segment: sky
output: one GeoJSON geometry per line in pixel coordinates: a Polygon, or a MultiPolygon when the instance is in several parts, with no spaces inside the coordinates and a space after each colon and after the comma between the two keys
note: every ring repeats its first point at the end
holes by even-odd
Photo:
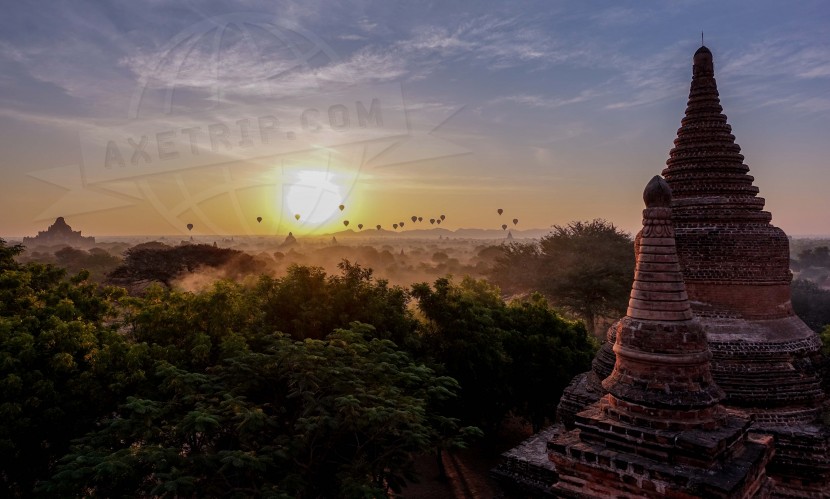
{"type": "Polygon", "coordinates": [[[700,45],[701,30],[714,58],[721,103],[774,223],[791,235],[830,235],[830,169],[830,10],[820,1],[523,2],[469,1],[403,2],[268,1],[156,2],[16,2],[5,7],[0,29],[0,237],[32,235],[60,216],[88,235],[187,234],[228,234],[321,233],[362,224],[366,229],[406,221],[405,230],[426,227],[429,219],[445,215],[442,228],[497,228],[518,218],[517,229],[541,228],[601,217],[632,233],[640,228],[643,186],[662,171],[686,105],[693,53],[700,45]]]}

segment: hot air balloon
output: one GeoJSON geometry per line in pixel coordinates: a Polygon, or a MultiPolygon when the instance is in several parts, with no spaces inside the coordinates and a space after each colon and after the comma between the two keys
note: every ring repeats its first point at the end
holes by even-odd
{"type": "Polygon", "coordinates": [[[419,217],[421,216],[417,217],[418,222],[422,222],[423,221],[423,217],[419,217]]]}
{"type": "Polygon", "coordinates": [[[362,222],[361,224],[358,224],[359,231],[360,230],[362,230],[363,226],[362,222]]]}
{"type": "Polygon", "coordinates": [[[517,225],[519,221],[517,218],[514,218],[512,221],[514,225],[517,225]]]}
{"type": "Polygon", "coordinates": [[[436,220],[434,219],[430,219],[430,224],[434,224],[436,220]]]}
{"type": "Polygon", "coordinates": [[[414,224],[417,220],[417,216],[412,216],[411,219],[411,220],[414,224]]]}
{"type": "Polygon", "coordinates": [[[340,204],[338,208],[339,208],[340,211],[343,211],[345,207],[343,204],[340,204]]]}
{"type": "Polygon", "coordinates": [[[441,214],[443,215],[440,215],[440,218],[442,221],[445,220],[446,216],[445,218],[445,215],[441,214]]]}
{"type": "Polygon", "coordinates": [[[502,215],[503,211],[504,210],[500,208],[498,209],[497,210],[498,214],[501,215],[502,215]]]}
{"type": "Polygon", "coordinates": [[[189,231],[191,231],[193,229],[194,225],[192,223],[188,223],[186,226],[189,231]]]}
{"type": "Polygon", "coordinates": [[[344,226],[348,227],[349,223],[349,221],[348,220],[344,220],[343,222],[344,226]]]}
{"type": "Polygon", "coordinates": [[[258,223],[261,223],[262,219],[261,215],[260,217],[259,215],[256,219],[258,223]]]}
{"type": "Polygon", "coordinates": [[[507,224],[502,224],[501,228],[504,230],[506,230],[507,226],[507,224]]]}
{"type": "Polygon", "coordinates": [[[300,214],[295,214],[294,218],[299,221],[300,219],[300,214]]]}
{"type": "Polygon", "coordinates": [[[376,228],[377,230],[381,230],[382,226],[381,225],[377,225],[376,228]]]}
{"type": "Polygon", "coordinates": [[[399,225],[401,227],[405,226],[404,225],[404,222],[399,222],[398,226],[399,225]]]}
{"type": "Polygon", "coordinates": [[[398,224],[396,222],[394,225],[393,223],[393,228],[396,229],[398,228],[398,224]]]}
{"type": "Polygon", "coordinates": [[[435,221],[440,225],[442,220],[441,219],[439,219],[437,220],[435,221]]]}

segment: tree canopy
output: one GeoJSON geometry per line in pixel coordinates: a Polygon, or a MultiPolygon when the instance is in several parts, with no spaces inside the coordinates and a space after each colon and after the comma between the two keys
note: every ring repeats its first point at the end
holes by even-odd
{"type": "Polygon", "coordinates": [[[503,247],[503,255],[498,259],[491,276],[496,283],[508,292],[515,293],[541,292],[555,306],[560,307],[583,319],[590,330],[594,330],[598,318],[619,316],[625,313],[629,291],[634,273],[634,251],[632,237],[601,218],[588,222],[574,221],[565,226],[554,225],[552,232],[536,243],[513,243],[503,247]]]}
{"type": "Polygon", "coordinates": [[[553,415],[555,402],[570,377],[588,368],[594,347],[581,325],[561,318],[540,296],[505,304],[496,287],[469,278],[457,283],[447,278],[405,289],[374,278],[371,270],[343,261],[338,275],[328,275],[319,268],[294,266],[284,275],[243,282],[222,281],[196,294],[154,284],[136,296],[91,282],[87,271],[72,275],[54,265],[16,262],[22,248],[0,242],[0,449],[0,476],[7,496],[302,497],[386,496],[414,478],[413,463],[417,454],[462,446],[484,429],[493,429],[510,410],[539,426],[553,415]]]}
{"type": "Polygon", "coordinates": [[[527,299],[507,304],[500,298],[498,289],[485,281],[465,278],[458,285],[447,279],[438,279],[432,288],[425,283],[413,286],[412,292],[425,319],[423,339],[427,356],[444,367],[446,373],[459,381],[461,388],[459,398],[452,400],[453,412],[466,422],[470,422],[490,430],[494,429],[509,411],[527,418],[538,432],[546,419],[554,419],[556,405],[563,391],[574,375],[589,369],[596,347],[581,324],[562,319],[538,293],[527,299]]]}

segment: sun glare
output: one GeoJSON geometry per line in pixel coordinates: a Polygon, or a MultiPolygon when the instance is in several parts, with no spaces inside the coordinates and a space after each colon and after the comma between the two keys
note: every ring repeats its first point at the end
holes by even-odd
{"type": "Polygon", "coordinates": [[[339,206],[342,202],[341,188],[332,181],[333,176],[330,172],[314,170],[303,170],[296,173],[296,180],[286,187],[285,203],[290,217],[300,215],[299,221],[315,224],[319,224],[327,221],[334,217],[339,211],[339,206]]]}

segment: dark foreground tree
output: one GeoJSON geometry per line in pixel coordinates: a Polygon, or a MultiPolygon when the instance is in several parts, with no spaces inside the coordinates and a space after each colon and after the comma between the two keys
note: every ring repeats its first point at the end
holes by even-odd
{"type": "Polygon", "coordinates": [[[451,401],[450,410],[465,423],[482,427],[486,432],[496,429],[508,412],[524,417],[538,430],[546,420],[554,417],[556,404],[564,388],[575,375],[588,369],[596,348],[581,323],[564,320],[539,295],[507,305],[501,298],[498,289],[482,280],[465,278],[458,285],[447,279],[438,279],[431,288],[428,284],[413,285],[412,292],[426,320],[423,327],[424,350],[429,358],[443,366],[444,373],[459,381],[461,388],[459,397],[451,401]]]}
{"type": "Polygon", "coordinates": [[[517,414],[523,416],[531,423],[534,432],[540,431],[547,420],[553,420],[563,391],[577,374],[589,370],[598,344],[587,332],[581,322],[564,320],[552,309],[540,294],[533,294],[528,299],[513,301],[508,308],[511,334],[507,338],[506,349],[512,359],[510,377],[512,387],[513,411],[517,414]]]}
{"type": "Polygon", "coordinates": [[[370,271],[344,261],[339,275],[329,276],[317,269],[296,266],[286,276],[244,283],[221,281],[201,293],[187,293],[156,285],[137,298],[87,282],[85,273],[67,279],[64,271],[48,265],[16,263],[21,248],[0,244],[0,476],[3,496],[102,497],[356,497],[380,497],[412,477],[412,462],[418,454],[464,444],[479,422],[493,427],[511,409],[539,425],[553,410],[539,400],[555,400],[562,384],[587,367],[592,349],[581,326],[558,317],[541,299],[506,305],[496,289],[481,281],[466,280],[459,286],[446,280],[413,288],[423,318],[414,316],[407,291],[373,279],[370,271]]]}
{"type": "Polygon", "coordinates": [[[117,290],[98,287],[88,282],[86,271],[67,280],[64,270],[37,263],[17,264],[13,258],[23,250],[20,246],[8,247],[0,238],[0,483],[5,490],[3,496],[29,496],[36,480],[48,475],[55,461],[67,451],[71,440],[94,428],[97,420],[101,415],[114,409],[122,392],[131,385],[135,376],[126,363],[131,349],[108,323],[112,316],[112,300],[120,295],[117,290]]]}
{"type": "Polygon", "coordinates": [[[103,422],[101,429],[79,440],[72,452],[62,459],[54,477],[39,488],[43,492],[67,496],[228,497],[380,497],[397,490],[414,475],[412,458],[442,442],[463,445],[463,437],[454,420],[435,414],[430,406],[452,396],[457,389],[455,380],[439,376],[401,351],[389,340],[372,339],[371,327],[355,323],[349,330],[337,330],[325,340],[295,341],[280,335],[271,336],[272,344],[262,352],[249,352],[228,358],[204,372],[187,371],[160,360],[154,367],[159,389],[154,393],[129,398],[116,415],[103,422]]]}

